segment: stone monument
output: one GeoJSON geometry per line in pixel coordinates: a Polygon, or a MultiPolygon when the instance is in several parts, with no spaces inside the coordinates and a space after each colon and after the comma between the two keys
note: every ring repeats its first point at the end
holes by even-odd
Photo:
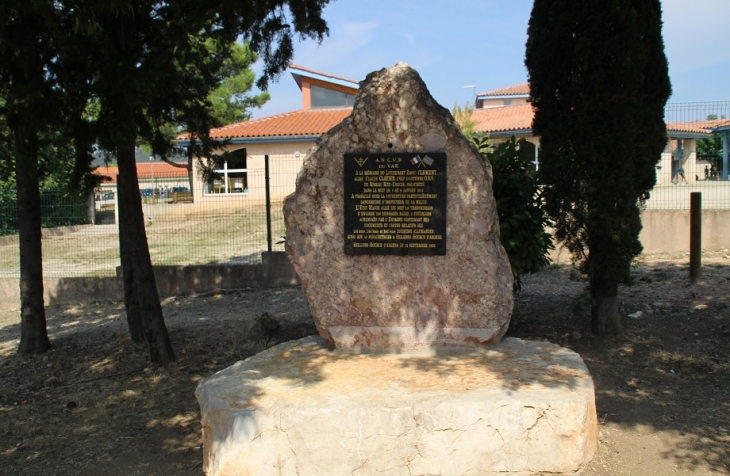
{"type": "Polygon", "coordinates": [[[593,382],[578,354],[553,344],[502,338],[507,329],[512,309],[512,274],[499,238],[499,225],[491,184],[491,168],[461,134],[450,114],[433,100],[416,71],[400,64],[368,75],[361,85],[351,116],[322,137],[297,178],[296,191],[284,203],[287,253],[300,277],[320,336],[280,344],[201,381],[195,393],[201,406],[205,472],[210,475],[427,475],[571,473],[579,471],[595,452],[597,426],[593,382]]]}
{"type": "Polygon", "coordinates": [[[512,274],[507,256],[500,243],[497,210],[492,191],[491,167],[463,135],[448,111],[434,101],[417,72],[406,65],[401,64],[369,75],[361,85],[351,116],[321,138],[315,151],[306,158],[297,180],[296,192],[285,200],[284,211],[287,229],[286,249],[304,289],[317,327],[324,340],[338,347],[415,348],[437,345],[477,346],[497,343],[507,330],[512,310],[512,274]]]}

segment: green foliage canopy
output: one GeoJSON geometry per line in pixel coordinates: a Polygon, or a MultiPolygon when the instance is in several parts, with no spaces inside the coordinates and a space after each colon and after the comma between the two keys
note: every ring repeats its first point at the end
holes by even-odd
{"type": "Polygon", "coordinates": [[[223,62],[221,73],[222,79],[219,86],[212,91],[209,95],[212,109],[213,125],[217,127],[244,121],[251,118],[251,109],[260,107],[271,98],[267,91],[256,95],[248,94],[254,85],[255,75],[250,68],[257,58],[256,54],[245,44],[236,43],[232,48],[230,57],[223,62]]]}
{"type": "Polygon", "coordinates": [[[463,135],[467,137],[467,138],[474,137],[476,130],[475,130],[477,123],[472,119],[473,107],[467,102],[463,107],[455,103],[455,104],[451,112],[453,116],[460,128],[463,135]]]}
{"type": "Polygon", "coordinates": [[[540,270],[549,264],[548,253],[553,249],[552,236],[545,230],[550,224],[543,209],[543,200],[537,174],[534,170],[534,148],[524,138],[517,141],[513,135],[510,140],[490,147],[488,138],[474,138],[473,142],[484,158],[490,162],[493,172],[493,190],[496,201],[500,223],[500,240],[509,258],[514,278],[514,286],[517,291],[521,288],[521,276],[540,270]]]}
{"type": "MultiPolygon", "coordinates": [[[[328,30],[321,12],[329,0],[268,0],[264,2],[244,2],[237,0],[109,0],[94,2],[83,0],[29,0],[22,2],[1,0],[3,14],[0,18],[0,85],[2,127],[7,123],[15,161],[11,170],[4,161],[1,171],[7,176],[15,173],[20,221],[21,287],[22,293],[23,336],[27,327],[40,345],[26,346],[22,337],[20,349],[41,353],[49,347],[43,314],[41,246],[40,238],[39,149],[43,134],[58,132],[74,141],[74,153],[87,159],[92,142],[117,158],[120,173],[119,192],[120,242],[128,319],[134,340],[147,339],[152,361],[167,362],[174,359],[159,305],[145,234],[133,148],[138,141],[149,144],[154,154],[165,158],[175,151],[169,124],[182,124],[206,144],[211,144],[207,133],[215,124],[210,92],[224,84],[226,65],[237,61],[234,46],[239,38],[264,60],[264,72],[257,85],[262,89],[288,65],[293,53],[293,37],[309,37],[321,40],[328,30]],[[83,114],[89,104],[95,105],[97,113],[90,122],[83,114]]],[[[77,178],[88,170],[88,161],[76,160],[74,168],[77,178]]],[[[228,85],[231,90],[241,87],[241,83],[228,85]]]]}
{"type": "Polygon", "coordinates": [[[224,83],[227,65],[234,61],[234,46],[239,38],[262,57],[265,71],[257,84],[264,91],[269,79],[276,77],[288,64],[293,55],[293,36],[320,38],[328,31],[320,13],[329,0],[269,0],[265,2],[243,2],[236,0],[170,0],[163,2],[148,0],[109,0],[102,2],[88,2],[84,0],[65,0],[61,3],[71,8],[76,23],[75,32],[84,41],[79,46],[79,55],[89,61],[84,77],[90,82],[93,94],[99,105],[95,134],[101,148],[116,157],[119,168],[118,196],[121,261],[123,269],[126,313],[132,339],[139,342],[148,341],[151,361],[166,363],[175,359],[163,318],[147,243],[137,178],[134,148],[139,141],[148,144],[154,155],[167,159],[177,149],[169,130],[171,124],[181,125],[201,143],[199,155],[208,156],[217,145],[209,138],[209,130],[216,125],[210,94],[224,83]]]}

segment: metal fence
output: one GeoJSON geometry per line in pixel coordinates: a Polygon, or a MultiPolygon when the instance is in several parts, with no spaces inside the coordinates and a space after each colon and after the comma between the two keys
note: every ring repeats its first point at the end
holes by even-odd
{"type": "MultiPolygon", "coordinates": [[[[282,198],[294,190],[295,178],[304,158],[291,155],[270,155],[268,173],[265,167],[249,168],[243,178],[237,177],[235,186],[220,193],[222,183],[196,185],[205,190],[195,190],[185,174],[172,176],[159,173],[149,179],[139,179],[150,254],[154,265],[251,264],[260,262],[261,252],[268,249],[283,250],[282,238],[285,233],[282,208],[282,198]],[[266,205],[267,188],[271,197],[270,206],[266,205]]],[[[648,209],[689,209],[690,192],[702,192],[703,209],[730,209],[730,183],[727,179],[728,163],[728,131],[730,127],[730,100],[725,102],[670,104],[666,110],[669,142],[657,169],[657,183],[644,207],[648,209]]],[[[59,193],[45,192],[43,200],[43,257],[44,275],[48,277],[113,276],[120,262],[115,185],[111,183],[97,191],[93,200],[70,202],[59,193]]],[[[0,205],[0,277],[18,277],[19,267],[16,204],[0,205]]],[[[535,157],[539,165],[539,148],[535,157]]],[[[528,136],[536,145],[538,139],[528,136]]]]}
{"type": "MultiPolygon", "coordinates": [[[[141,196],[149,248],[153,265],[255,264],[261,261],[261,252],[269,250],[269,239],[273,251],[283,250],[284,223],[283,218],[283,198],[294,190],[296,174],[301,167],[302,157],[271,155],[268,162],[272,165],[268,180],[266,168],[249,169],[246,173],[247,188],[231,193],[207,193],[205,183],[193,201],[193,185],[185,178],[157,174],[153,183],[140,182],[141,196]],[[268,232],[266,190],[267,185],[271,199],[269,207],[270,235],[268,232]]],[[[43,240],[43,264],[45,277],[114,276],[120,263],[116,192],[116,184],[109,184],[96,191],[92,200],[74,205],[73,217],[83,216],[78,223],[58,222],[63,226],[54,226],[54,222],[44,217],[43,240]]],[[[17,232],[0,237],[0,277],[19,277],[18,239],[17,232]]],[[[44,215],[52,211],[55,216],[64,214],[57,208],[43,208],[44,215]]],[[[3,217],[10,212],[2,210],[3,217]]]]}
{"type": "MultiPolygon", "coordinates": [[[[657,182],[650,194],[650,199],[645,202],[644,208],[656,210],[690,210],[690,193],[695,192],[702,192],[702,205],[704,209],[730,209],[730,182],[727,175],[729,170],[728,157],[730,126],[730,101],[714,101],[716,102],[669,103],[665,110],[665,119],[667,126],[667,146],[656,168],[657,182]]],[[[528,131],[516,136],[517,139],[524,138],[539,145],[539,140],[528,131]]],[[[492,142],[499,142],[506,139],[504,135],[492,134],[492,142]]],[[[536,162],[539,169],[539,148],[536,152],[536,162]]]]}
{"type": "MultiPolygon", "coordinates": [[[[60,190],[43,190],[41,194],[42,222],[41,227],[48,228],[78,225],[88,223],[90,219],[89,204],[86,197],[73,196],[60,190]]],[[[11,197],[2,197],[0,204],[0,237],[18,234],[18,209],[15,195],[11,197]]]]}
{"type": "Polygon", "coordinates": [[[730,209],[730,181],[728,181],[728,136],[730,129],[730,101],[712,102],[682,103],[668,104],[665,111],[665,119],[667,126],[668,142],[661,161],[657,166],[657,184],[651,192],[651,197],[646,203],[646,209],[690,209],[690,192],[701,192],[703,209],[730,209]]]}

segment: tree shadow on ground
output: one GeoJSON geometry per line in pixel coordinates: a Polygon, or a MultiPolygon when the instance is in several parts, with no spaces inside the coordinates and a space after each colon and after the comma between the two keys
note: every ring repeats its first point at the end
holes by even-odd
{"type": "Polygon", "coordinates": [[[730,388],[730,299],[727,293],[730,282],[730,267],[712,266],[703,269],[703,283],[689,284],[687,267],[670,262],[649,265],[639,264],[634,269],[634,284],[621,290],[621,309],[628,334],[624,339],[613,338],[597,339],[590,334],[589,310],[583,287],[569,269],[547,271],[527,278],[527,284],[516,297],[516,307],[509,335],[532,339],[545,339],[573,349],[582,356],[595,381],[597,409],[601,421],[628,429],[648,428],[655,434],[663,431],[668,437],[660,456],[682,470],[702,468],[722,473],[730,472],[730,403],[727,398],[730,388]],[[542,299],[548,288],[564,290],[554,299],[542,299]]]}
{"type": "MultiPolygon", "coordinates": [[[[0,452],[3,462],[3,473],[36,475],[103,474],[112,476],[138,474],[199,474],[202,461],[200,414],[194,391],[199,380],[276,343],[261,333],[251,315],[255,295],[264,302],[257,303],[256,309],[265,309],[277,299],[298,298],[298,293],[284,290],[268,290],[263,293],[244,293],[203,298],[188,297],[168,300],[163,306],[178,360],[164,368],[150,365],[146,348],[129,341],[122,303],[108,302],[53,309],[49,312],[49,331],[54,349],[45,355],[29,357],[17,356],[12,333],[18,325],[3,326],[9,347],[0,353],[0,452]],[[198,311],[211,317],[198,319],[198,311]]],[[[313,322],[297,318],[295,306],[289,303],[290,308],[283,313],[280,337],[298,338],[313,333],[313,322]]]]}

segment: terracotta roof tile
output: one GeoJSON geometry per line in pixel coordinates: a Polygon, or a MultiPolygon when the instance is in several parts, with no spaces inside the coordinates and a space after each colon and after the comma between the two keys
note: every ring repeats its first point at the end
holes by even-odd
{"type": "MultiPolygon", "coordinates": [[[[532,104],[522,104],[497,108],[477,109],[473,111],[472,118],[476,123],[475,130],[479,132],[504,132],[531,129],[532,120],[534,115],[532,104]]],[[[687,133],[710,134],[715,128],[730,127],[730,119],[721,119],[719,120],[708,120],[700,121],[667,123],[667,130],[671,132],[682,132],[687,133]]]]}
{"type": "Polygon", "coordinates": [[[721,128],[725,128],[730,126],[730,119],[720,119],[716,120],[707,120],[688,122],[681,122],[667,123],[667,131],[682,132],[707,134],[711,133],[714,129],[721,128]]]}
{"type": "Polygon", "coordinates": [[[116,166],[111,167],[103,166],[98,166],[93,173],[102,177],[102,183],[115,183],[117,178],[118,170],[116,166]]]}
{"type": "MultiPolygon", "coordinates": [[[[188,173],[186,168],[176,167],[165,162],[151,162],[147,163],[137,162],[137,177],[143,179],[147,179],[155,177],[161,178],[188,178],[188,173]]],[[[115,183],[117,178],[118,170],[118,166],[100,166],[95,169],[94,173],[102,176],[102,183],[115,183]]]]}
{"type": "Polygon", "coordinates": [[[527,82],[507,87],[484,92],[476,94],[480,97],[483,96],[499,96],[526,95],[530,95],[529,85],[527,82]]]}
{"type": "Polygon", "coordinates": [[[188,178],[188,173],[187,168],[180,167],[176,167],[165,162],[153,162],[145,163],[137,162],[137,172],[138,178],[143,179],[156,177],[161,178],[166,178],[181,177],[188,178]]]}
{"type": "MultiPolygon", "coordinates": [[[[344,120],[351,112],[352,108],[339,108],[335,109],[321,109],[299,110],[233,124],[210,130],[211,138],[222,139],[265,137],[320,136],[344,120]]],[[[190,137],[186,134],[178,136],[178,140],[186,140],[190,137]]]]}
{"type": "Polygon", "coordinates": [[[475,130],[479,132],[500,132],[526,130],[531,128],[533,116],[533,111],[532,104],[522,104],[495,108],[479,109],[474,110],[472,114],[472,118],[476,123],[475,130]]]}

